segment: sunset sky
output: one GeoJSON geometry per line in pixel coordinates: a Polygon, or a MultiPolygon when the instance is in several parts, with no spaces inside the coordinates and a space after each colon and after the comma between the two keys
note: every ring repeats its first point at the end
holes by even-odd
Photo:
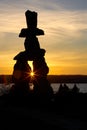
{"type": "Polygon", "coordinates": [[[38,12],[38,28],[43,29],[45,33],[44,37],[43,35],[38,37],[40,44],[41,48],[42,48],[46,49],[46,53],[45,58],[50,70],[49,74],[54,74],[52,75],[59,74],[57,75],[64,74],[82,74],[87,75],[87,1],[85,0],[0,0],[0,74],[12,74],[13,70],[13,67],[16,61],[13,60],[14,56],[18,54],[20,51],[24,51],[24,38],[19,38],[18,36],[22,28],[26,28],[25,10],[29,10],[38,12]]]}

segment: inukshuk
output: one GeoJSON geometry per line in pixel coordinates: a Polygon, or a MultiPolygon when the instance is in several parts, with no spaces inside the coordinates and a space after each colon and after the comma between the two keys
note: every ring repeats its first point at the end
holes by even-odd
{"type": "Polygon", "coordinates": [[[41,49],[40,46],[38,39],[36,36],[43,35],[44,35],[44,31],[40,29],[37,28],[37,12],[34,12],[27,10],[25,13],[27,25],[27,28],[23,28],[20,33],[19,36],[25,38],[24,47],[25,45],[25,51],[21,52],[13,58],[16,60],[16,64],[14,66],[13,77],[15,85],[15,90],[20,93],[25,95],[30,91],[29,88],[30,77],[31,69],[28,63],[28,61],[33,61],[33,69],[34,75],[33,79],[34,89],[33,88],[34,95],[41,96],[45,95],[50,96],[48,95],[52,94],[52,89],[47,79],[47,75],[49,71],[49,69],[45,61],[45,57],[44,59],[45,53],[45,49],[41,49]]]}

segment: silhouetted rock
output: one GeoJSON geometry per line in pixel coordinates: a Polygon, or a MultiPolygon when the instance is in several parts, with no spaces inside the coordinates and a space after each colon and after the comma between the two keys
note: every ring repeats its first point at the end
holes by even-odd
{"type": "Polygon", "coordinates": [[[18,93],[22,95],[23,94],[29,92],[29,84],[31,77],[30,78],[31,69],[27,62],[28,61],[22,60],[17,60],[16,64],[14,65],[13,78],[13,82],[15,83],[14,88],[15,89],[13,89],[15,93],[18,93]]]}
{"type": "Polygon", "coordinates": [[[39,51],[40,50],[40,46],[39,43],[38,38],[31,36],[28,38],[26,38],[24,44],[26,52],[27,51],[33,51],[31,52],[35,51],[39,51]]]}
{"type": "Polygon", "coordinates": [[[29,10],[28,9],[25,13],[27,25],[28,28],[26,29],[22,29],[20,35],[19,33],[19,37],[26,37],[40,35],[44,35],[44,31],[40,29],[37,28],[37,12],[34,12],[33,10],[33,12],[29,10]]]}
{"type": "Polygon", "coordinates": [[[49,73],[49,69],[45,61],[45,58],[40,56],[39,57],[33,60],[33,65],[34,75],[35,73],[33,82],[34,84],[34,92],[41,97],[42,97],[42,94],[45,100],[47,99],[45,98],[50,98],[48,99],[52,98],[53,94],[53,91],[51,86],[50,85],[50,84],[47,79],[47,74],[49,73]]]}
{"type": "Polygon", "coordinates": [[[32,29],[23,28],[20,33],[19,36],[20,37],[28,37],[30,35],[31,36],[35,36],[44,35],[44,31],[40,29],[36,28],[32,30],[32,29]]]}
{"type": "Polygon", "coordinates": [[[14,60],[23,60],[23,59],[27,61],[32,61],[34,59],[39,58],[44,56],[46,51],[44,50],[46,49],[40,49],[37,51],[38,50],[32,51],[33,50],[27,51],[23,51],[17,54],[14,58],[14,60]]]}
{"type": "Polygon", "coordinates": [[[17,60],[16,64],[14,66],[13,76],[15,84],[16,82],[20,82],[25,81],[29,82],[30,78],[31,69],[28,63],[26,62],[28,61],[22,60],[17,60]]]}
{"type": "Polygon", "coordinates": [[[14,60],[19,60],[19,61],[23,60],[26,61],[24,60],[28,61],[29,57],[30,58],[32,57],[26,54],[28,53],[25,51],[23,51],[19,53],[14,57],[14,60]]]}
{"type": "Polygon", "coordinates": [[[35,75],[38,79],[39,76],[40,78],[47,77],[48,72],[49,74],[49,69],[45,61],[45,58],[44,57],[40,57],[38,58],[33,60],[33,68],[35,75]]]}
{"type": "Polygon", "coordinates": [[[40,48],[40,45],[37,37],[35,36],[40,35],[44,35],[44,31],[40,29],[37,28],[37,12],[34,12],[27,10],[25,13],[27,25],[27,28],[23,28],[20,33],[19,36],[20,37],[25,37],[24,46],[25,47],[25,51],[21,52],[14,57],[14,60],[17,60],[16,64],[14,66],[13,76],[13,80],[15,84],[14,86],[15,92],[15,93],[23,95],[28,92],[29,92],[29,83],[31,79],[30,76],[31,70],[30,66],[29,66],[27,61],[33,61],[33,68],[34,74],[33,81],[32,81],[34,85],[34,89],[32,94],[33,94],[38,97],[38,96],[45,100],[48,99],[50,99],[52,97],[53,93],[52,86],[51,88],[50,84],[47,79],[47,75],[49,72],[49,68],[46,63],[44,56],[45,56],[45,49],[40,48]]]}
{"type": "Polygon", "coordinates": [[[71,90],[72,93],[74,94],[79,93],[79,89],[75,83],[73,87],[71,90]]]}
{"type": "Polygon", "coordinates": [[[60,84],[59,88],[56,93],[56,95],[59,94],[61,95],[63,92],[63,86],[64,85],[60,84]]]}
{"type": "Polygon", "coordinates": [[[64,86],[64,92],[67,93],[68,93],[70,89],[69,88],[65,83],[64,86]]]}
{"type": "Polygon", "coordinates": [[[36,28],[37,26],[37,12],[33,11],[27,10],[25,13],[27,25],[28,28],[36,28]]]}

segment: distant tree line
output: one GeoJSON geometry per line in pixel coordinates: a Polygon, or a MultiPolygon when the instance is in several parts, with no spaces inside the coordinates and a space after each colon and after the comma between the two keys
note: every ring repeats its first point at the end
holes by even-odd
{"type": "Polygon", "coordinates": [[[0,83],[3,83],[7,84],[12,83],[12,75],[0,75],[0,83]]]}
{"type": "Polygon", "coordinates": [[[87,75],[48,75],[48,80],[52,83],[87,83],[87,75]]]}
{"type": "MultiPolygon", "coordinates": [[[[47,78],[48,79],[50,83],[87,83],[87,75],[48,75],[47,78]]],[[[0,75],[0,83],[12,83],[12,75],[0,75]]]]}

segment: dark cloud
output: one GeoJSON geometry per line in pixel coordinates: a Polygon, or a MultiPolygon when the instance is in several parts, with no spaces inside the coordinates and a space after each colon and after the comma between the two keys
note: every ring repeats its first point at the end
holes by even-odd
{"type": "MultiPolygon", "coordinates": [[[[20,0],[22,1],[14,0],[0,0],[0,7],[3,7],[4,9],[8,8],[8,9],[12,8],[10,9],[15,9],[16,12],[17,8],[19,10],[26,10],[28,9],[33,10],[31,9],[40,10],[47,11],[62,10],[66,9],[67,10],[87,10],[87,0],[35,0],[31,1],[25,0],[26,1],[20,0]]],[[[1,13],[1,8],[0,11],[1,13]]]]}
{"type": "Polygon", "coordinates": [[[66,9],[73,10],[87,10],[87,0],[54,0],[54,2],[58,4],[59,2],[61,6],[62,6],[66,9]]]}
{"type": "Polygon", "coordinates": [[[58,10],[59,8],[62,9],[60,8],[64,9],[63,8],[71,10],[87,10],[87,0],[43,0],[45,1],[41,0],[35,0],[35,4],[37,5],[41,5],[39,7],[49,10],[58,10]]]}

